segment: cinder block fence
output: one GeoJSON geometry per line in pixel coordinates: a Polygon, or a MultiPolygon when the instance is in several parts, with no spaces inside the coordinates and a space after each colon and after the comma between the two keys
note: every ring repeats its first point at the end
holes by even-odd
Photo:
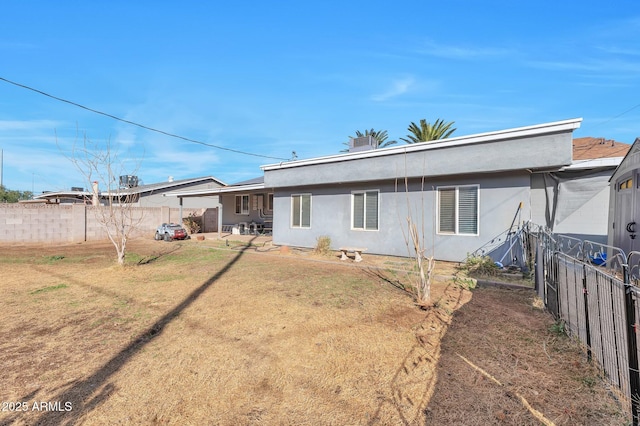
{"type": "MultiPolygon", "coordinates": [[[[79,204],[27,204],[0,204],[0,242],[78,242],[108,239],[104,226],[99,222],[100,212],[95,209],[107,209],[108,207],[79,204]]],[[[125,207],[130,210],[135,222],[139,223],[132,237],[152,236],[157,226],[162,223],[180,222],[180,209],[165,207],[125,207]]],[[[202,222],[204,226],[203,232],[217,232],[217,209],[203,209],[183,208],[182,216],[186,218],[191,213],[202,217],[202,222]]]]}

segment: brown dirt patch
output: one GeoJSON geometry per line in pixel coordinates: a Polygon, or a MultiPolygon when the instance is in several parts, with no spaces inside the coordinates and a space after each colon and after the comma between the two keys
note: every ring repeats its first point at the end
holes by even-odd
{"type": "MultiPolygon", "coordinates": [[[[359,265],[311,255],[292,248],[286,256],[265,246],[243,251],[212,240],[164,243],[139,239],[130,243],[130,264],[125,269],[114,266],[114,251],[109,242],[59,245],[0,246],[1,301],[0,310],[0,402],[27,402],[27,411],[0,411],[0,423],[167,424],[535,424],[537,420],[513,395],[522,394],[534,408],[560,424],[615,424],[622,418],[594,370],[585,363],[572,340],[549,333],[550,317],[531,307],[531,293],[492,289],[466,290],[445,279],[435,281],[432,292],[436,306],[426,311],[417,309],[406,294],[393,285],[403,278],[396,267],[403,259],[369,256],[359,265]],[[459,354],[499,379],[506,386],[500,387],[472,368],[459,354]],[[45,411],[33,410],[33,403],[51,402],[45,411]]],[[[442,264],[441,276],[448,276],[450,265],[442,264]]]]}

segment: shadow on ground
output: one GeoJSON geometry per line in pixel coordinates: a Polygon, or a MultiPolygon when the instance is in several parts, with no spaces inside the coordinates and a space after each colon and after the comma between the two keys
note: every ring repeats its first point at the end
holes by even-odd
{"type": "MultiPolygon", "coordinates": [[[[75,424],[80,419],[107,400],[111,393],[115,390],[113,384],[109,383],[110,378],[120,370],[138,353],[154,339],[162,333],[166,327],[171,322],[202,295],[210,287],[230,270],[242,257],[249,245],[242,249],[219,271],[194,290],[183,300],[144,331],[136,337],[133,341],[87,378],[73,383],[71,387],[65,389],[48,400],[61,402],[61,407],[55,410],[42,412],[32,423],[40,425],[58,424],[69,425],[75,424]],[[71,403],[72,411],[64,411],[65,403],[71,403]]],[[[18,418],[19,411],[14,416],[2,421],[1,426],[13,424],[18,418]]]]}

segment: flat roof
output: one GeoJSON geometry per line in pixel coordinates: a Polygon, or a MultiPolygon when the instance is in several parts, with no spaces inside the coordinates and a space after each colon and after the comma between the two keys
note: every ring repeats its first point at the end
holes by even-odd
{"type": "Polygon", "coordinates": [[[392,155],[469,145],[494,141],[509,138],[520,138],[578,129],[583,118],[575,118],[566,120],[496,131],[482,133],[471,135],[404,145],[357,152],[339,154],[302,160],[284,162],[260,166],[265,171],[275,170],[321,164],[392,155]]]}

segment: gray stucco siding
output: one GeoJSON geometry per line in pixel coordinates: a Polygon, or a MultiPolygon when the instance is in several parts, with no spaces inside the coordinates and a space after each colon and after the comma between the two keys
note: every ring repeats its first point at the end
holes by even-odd
{"type": "MultiPolygon", "coordinates": [[[[264,218],[260,216],[260,211],[254,204],[254,196],[259,195],[254,192],[252,193],[246,192],[248,193],[228,194],[221,194],[221,204],[223,205],[222,214],[222,224],[227,225],[238,224],[243,222],[252,223],[250,222],[262,223],[264,222],[264,218]],[[236,214],[235,207],[236,200],[235,199],[236,196],[249,195],[249,214],[236,214]]],[[[263,200],[266,200],[267,193],[265,191],[263,200]]],[[[270,213],[267,211],[263,210],[263,214],[270,213]]]]}
{"type": "Polygon", "coordinates": [[[431,179],[422,184],[420,179],[410,179],[408,192],[404,186],[404,181],[386,180],[362,183],[280,188],[276,190],[274,198],[274,244],[314,248],[318,236],[330,236],[334,250],[344,246],[353,246],[367,248],[369,253],[404,256],[410,253],[407,247],[407,217],[411,215],[420,232],[424,230],[425,244],[428,254],[433,253],[439,260],[462,261],[468,253],[475,250],[509,227],[519,203],[524,202],[525,208],[521,217],[525,219],[529,218],[529,173],[519,172],[431,179]],[[459,186],[479,184],[479,222],[478,235],[441,235],[436,233],[437,205],[437,188],[443,186],[459,186]],[[352,191],[379,191],[379,215],[378,230],[352,230],[352,191]],[[311,228],[291,228],[291,194],[308,193],[312,195],[311,228]]]}
{"type": "MultiPolygon", "coordinates": [[[[156,193],[141,197],[139,204],[142,207],[160,207],[164,206],[168,207],[177,208],[180,206],[180,201],[179,197],[171,196],[167,197],[160,193],[156,193]]],[[[209,196],[207,197],[184,197],[182,203],[183,208],[212,208],[218,206],[218,196],[209,196]]]]}
{"type": "Polygon", "coordinates": [[[348,154],[336,157],[334,161],[297,167],[293,164],[289,167],[265,169],[265,185],[272,187],[287,187],[320,184],[337,184],[345,182],[366,182],[372,179],[404,179],[404,177],[462,175],[466,174],[487,173],[515,170],[538,169],[558,167],[570,164],[572,160],[571,143],[571,132],[540,136],[515,138],[455,146],[439,146],[435,144],[428,149],[390,155],[378,155],[362,158],[348,154]]]}
{"type": "MultiPolygon", "coordinates": [[[[164,206],[176,208],[180,206],[180,198],[176,196],[164,196],[168,189],[161,189],[142,193],[138,205],[142,207],[159,207],[164,206]]],[[[200,197],[182,197],[182,204],[183,208],[212,208],[218,206],[218,196],[215,195],[200,197]]],[[[170,189],[171,191],[178,190],[196,190],[217,188],[221,186],[211,182],[203,182],[205,183],[183,185],[170,189]]]]}

